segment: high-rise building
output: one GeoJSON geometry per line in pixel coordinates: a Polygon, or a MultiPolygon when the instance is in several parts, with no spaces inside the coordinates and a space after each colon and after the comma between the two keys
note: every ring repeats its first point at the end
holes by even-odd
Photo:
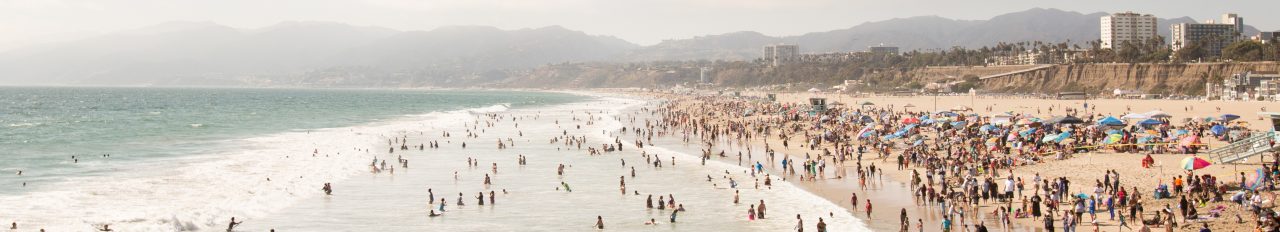
{"type": "Polygon", "coordinates": [[[763,51],[762,58],[770,63],[774,66],[780,65],[780,62],[796,57],[799,55],[798,45],[778,44],[772,45],[767,45],[763,47],[763,51]]]}
{"type": "Polygon", "coordinates": [[[1171,25],[1172,49],[1176,51],[1188,47],[1195,43],[1199,43],[1204,50],[1207,56],[1220,56],[1222,49],[1237,41],[1243,39],[1243,31],[1244,25],[1243,18],[1231,13],[1222,15],[1222,22],[1218,23],[1212,20],[1205,23],[1181,23],[1171,25]]]}
{"type": "Polygon", "coordinates": [[[1101,48],[1117,48],[1125,42],[1136,43],[1149,40],[1156,37],[1157,31],[1157,18],[1150,14],[1141,14],[1130,12],[1123,12],[1101,17],[1101,48]]]}

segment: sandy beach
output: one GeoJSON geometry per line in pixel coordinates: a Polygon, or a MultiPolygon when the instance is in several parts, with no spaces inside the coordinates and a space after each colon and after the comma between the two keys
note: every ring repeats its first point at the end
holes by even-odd
{"type": "MultiPolygon", "coordinates": [[[[935,112],[955,108],[976,106],[970,113],[989,115],[1005,112],[1017,115],[1032,115],[1044,118],[1067,114],[1063,109],[1074,108],[1077,115],[1121,115],[1159,110],[1172,115],[1170,121],[1197,120],[1229,113],[1240,115],[1246,129],[1258,131],[1270,130],[1271,123],[1255,113],[1265,110],[1273,102],[1233,102],[1211,101],[1111,99],[1067,100],[981,96],[904,97],[888,96],[856,97],[838,94],[806,93],[777,93],[777,103],[807,106],[809,97],[826,98],[833,107],[850,106],[885,109],[897,112],[935,112]],[[1086,103],[1090,107],[1081,111],[1086,103]],[[869,101],[873,105],[861,105],[869,101]]],[[[838,161],[833,157],[826,157],[825,170],[813,181],[799,181],[792,177],[790,181],[851,211],[876,231],[894,231],[899,229],[899,213],[905,210],[911,222],[910,230],[940,231],[945,213],[936,206],[917,204],[910,185],[913,170],[921,171],[915,167],[897,170],[895,158],[903,147],[895,146],[894,151],[882,158],[870,153],[864,155],[860,163],[864,168],[873,165],[880,168],[882,175],[868,178],[868,188],[862,189],[855,177],[859,162],[838,161]],[[875,204],[875,212],[868,215],[862,205],[857,208],[850,202],[851,194],[857,194],[859,201],[869,200],[875,204]]],[[[1038,162],[1025,163],[998,172],[1003,177],[1011,176],[1028,179],[1037,175],[1046,179],[1062,177],[1069,181],[1071,193],[1089,192],[1111,170],[1129,194],[1138,194],[1144,208],[1141,219],[1153,219],[1157,210],[1169,205],[1178,210],[1178,198],[1153,199],[1152,192],[1160,184],[1171,185],[1173,178],[1190,174],[1179,166],[1181,160],[1191,155],[1174,152],[1118,152],[1109,148],[1073,154],[1068,158],[1060,160],[1049,157],[1038,162]],[[1152,153],[1153,164],[1144,169],[1143,158],[1152,153]]],[[[767,146],[777,153],[803,159],[837,148],[829,143],[805,147],[807,135],[821,133],[818,128],[798,128],[786,141],[792,146],[784,146],[777,133],[766,139],[744,138],[716,140],[716,150],[738,151],[745,145],[761,151],[767,146]]],[[[1003,231],[1045,231],[1042,220],[1012,217],[1010,228],[1003,228],[996,212],[998,207],[1026,208],[1025,195],[1034,194],[1029,179],[1026,188],[1011,201],[985,201],[967,209],[966,220],[951,222],[958,226],[967,226],[964,231],[981,222],[991,229],[1003,231]]],[[[1202,211],[1218,208],[1212,217],[1190,221],[1176,220],[1176,231],[1191,230],[1206,226],[1216,231],[1247,231],[1258,225],[1258,218],[1241,205],[1225,201],[1208,201],[1198,207],[1202,211]],[[1243,222],[1236,222],[1236,216],[1240,216],[1243,222]]],[[[1247,160],[1228,164],[1215,164],[1195,171],[1193,175],[1217,177],[1222,186],[1240,186],[1240,180],[1262,166],[1261,155],[1247,160]]],[[[692,101],[690,96],[657,94],[683,105],[674,107],[687,111],[702,112],[707,100],[733,102],[732,97],[701,97],[692,101]]],[[[740,116],[713,113],[703,127],[731,127],[749,121],[767,120],[768,116],[740,116]]],[[[1141,223],[1129,222],[1126,229],[1110,217],[1099,200],[1096,224],[1098,231],[1137,230],[1141,223]]],[[[1077,224],[1077,229],[1094,230],[1094,219],[1088,214],[1083,214],[1083,221],[1077,224]]],[[[1224,145],[1229,142],[1206,138],[1200,141],[1212,148],[1224,145]]],[[[763,98],[764,93],[742,93],[742,96],[763,98]]],[[[930,133],[921,133],[927,141],[933,141],[930,133]]],[[[1163,225],[1149,225],[1153,229],[1165,229],[1163,225]]],[[[773,172],[782,172],[779,168],[768,165],[773,172]]],[[[1117,206],[1117,210],[1129,215],[1125,208],[1117,206]]],[[[784,125],[771,120],[769,125],[784,125]]],[[[722,111],[735,112],[729,109],[717,109],[722,111]]]]}

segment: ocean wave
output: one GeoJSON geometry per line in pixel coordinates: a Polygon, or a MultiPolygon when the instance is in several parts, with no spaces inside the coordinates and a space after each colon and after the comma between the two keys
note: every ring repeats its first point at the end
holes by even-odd
{"type": "MultiPolygon", "coordinates": [[[[24,225],[37,226],[54,231],[80,231],[106,224],[119,231],[179,231],[223,229],[231,216],[241,220],[260,217],[289,206],[304,198],[322,195],[318,188],[327,182],[336,182],[367,171],[367,163],[377,154],[362,151],[382,151],[386,135],[417,126],[439,126],[464,122],[473,113],[506,111],[510,105],[499,104],[492,106],[451,111],[436,112],[356,126],[287,132],[227,141],[230,150],[218,153],[186,156],[169,160],[149,160],[117,175],[74,177],[22,195],[0,196],[0,205],[5,205],[6,217],[13,218],[24,225]],[[316,157],[312,157],[313,151],[320,151],[316,157]]],[[[205,126],[194,122],[188,126],[197,128],[205,126]]]]}
{"type": "Polygon", "coordinates": [[[7,125],[9,127],[33,127],[43,125],[43,123],[12,123],[7,125]]]}

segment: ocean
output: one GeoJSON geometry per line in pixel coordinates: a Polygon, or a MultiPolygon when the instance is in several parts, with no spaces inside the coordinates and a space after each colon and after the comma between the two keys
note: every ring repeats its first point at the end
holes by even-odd
{"type": "Polygon", "coordinates": [[[719,231],[772,231],[792,229],[800,213],[810,228],[821,215],[833,231],[866,230],[860,221],[832,203],[778,180],[771,189],[753,189],[745,167],[714,161],[698,165],[697,149],[673,139],[656,139],[658,144],[639,149],[630,145],[636,138],[617,130],[638,124],[623,117],[655,102],[648,100],[589,94],[505,91],[146,88],[0,87],[0,173],[0,220],[17,222],[20,229],[44,228],[53,231],[92,231],[104,224],[121,231],[225,231],[231,216],[243,222],[235,231],[567,231],[592,230],[597,215],[603,217],[608,230],[719,231]],[[671,194],[688,209],[677,216],[678,223],[668,223],[671,211],[644,208],[645,197],[671,194]],[[746,221],[746,205],[763,200],[768,201],[770,219],[746,221]],[[624,140],[625,150],[592,156],[585,149],[617,140],[624,140]],[[583,149],[568,147],[551,139],[563,135],[586,137],[583,149]],[[641,152],[678,163],[662,167],[646,166],[641,152]],[[496,204],[476,205],[476,193],[496,192],[496,204]],[[729,177],[739,180],[740,204],[731,204],[734,189],[727,188],[729,177]],[[395,170],[371,171],[370,162],[388,162],[395,170]],[[428,217],[430,210],[439,209],[439,197],[448,201],[441,217],[428,217]],[[326,196],[320,189],[325,182],[334,185],[334,193],[326,196]],[[619,176],[626,180],[627,194],[619,192],[619,176]],[[511,141],[508,149],[497,149],[497,141],[511,141]],[[556,175],[557,165],[568,165],[565,175],[556,175]],[[439,142],[440,148],[417,148],[432,142],[439,142]],[[561,181],[573,187],[572,193],[559,188],[561,181]],[[468,158],[478,160],[479,166],[467,167],[468,158]],[[492,178],[493,185],[482,184],[485,174],[492,178]],[[525,166],[516,163],[520,155],[528,158],[525,166]],[[659,225],[643,225],[652,217],[659,225]],[[397,163],[400,158],[408,161],[407,168],[397,163]]]}

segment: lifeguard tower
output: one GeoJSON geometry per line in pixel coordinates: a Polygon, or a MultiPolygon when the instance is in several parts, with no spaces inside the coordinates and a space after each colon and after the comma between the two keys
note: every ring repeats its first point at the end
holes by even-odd
{"type": "Polygon", "coordinates": [[[1280,146],[1274,146],[1275,142],[1280,142],[1280,133],[1276,133],[1280,130],[1280,112],[1261,112],[1258,114],[1271,123],[1270,130],[1265,132],[1256,134],[1241,140],[1234,142],[1225,146],[1213,149],[1208,151],[1209,156],[1219,163],[1228,163],[1242,161],[1255,156],[1280,151],[1280,146]]]}

